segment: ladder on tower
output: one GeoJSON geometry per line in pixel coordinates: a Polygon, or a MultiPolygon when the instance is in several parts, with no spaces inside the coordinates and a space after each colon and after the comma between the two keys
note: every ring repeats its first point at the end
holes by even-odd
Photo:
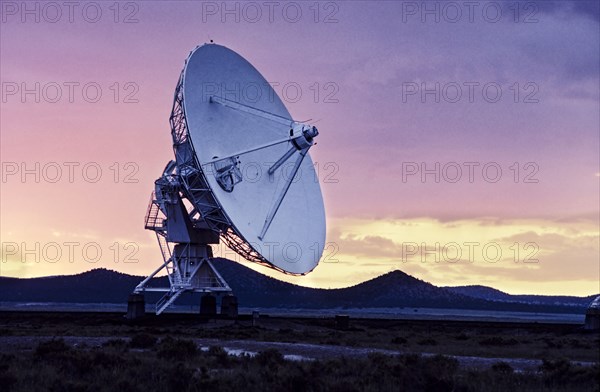
{"type": "Polygon", "coordinates": [[[166,226],[165,224],[166,218],[161,210],[159,204],[155,198],[155,194],[153,191],[151,198],[147,211],[145,218],[145,229],[152,230],[158,233],[166,233],[166,226]]]}
{"type": "Polygon", "coordinates": [[[181,289],[179,289],[175,291],[170,291],[165,294],[156,304],[156,315],[159,315],[171,305],[185,290],[180,288],[181,289]]]}
{"type": "Polygon", "coordinates": [[[171,250],[168,244],[166,237],[163,233],[157,232],[157,238],[161,252],[164,261],[168,261],[172,256],[171,250]]]}

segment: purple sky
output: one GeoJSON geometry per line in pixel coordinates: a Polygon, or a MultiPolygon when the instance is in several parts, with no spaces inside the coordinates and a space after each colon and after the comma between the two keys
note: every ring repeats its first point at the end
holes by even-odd
{"type": "Polygon", "coordinates": [[[438,285],[486,284],[511,292],[588,294],[599,292],[599,237],[600,123],[599,99],[600,28],[598,2],[574,1],[544,2],[378,2],[274,2],[272,12],[264,2],[120,2],[76,2],[71,21],[68,8],[50,3],[1,1],[0,39],[2,188],[0,197],[2,256],[0,275],[24,277],[76,272],[101,267],[139,274],[152,272],[161,257],[151,233],[143,231],[142,221],[153,184],[172,154],[168,122],[175,84],[190,49],[211,39],[242,54],[273,84],[296,119],[316,119],[321,135],[311,153],[318,166],[328,220],[329,259],[304,278],[291,278],[257,267],[261,272],[305,286],[344,287],[397,268],[438,285]],[[499,244],[504,256],[495,263],[483,258],[455,262],[423,260],[419,255],[436,244],[458,243],[499,244]],[[103,255],[94,263],[81,260],[81,250],[88,242],[98,243],[103,255]],[[81,87],[90,83],[101,87],[102,97],[93,104],[93,88],[84,98],[81,87]],[[417,256],[403,258],[403,244],[419,243],[417,256]],[[56,242],[64,255],[53,262],[47,246],[56,242]],[[134,244],[134,263],[124,263],[127,242],[134,244]],[[73,262],[68,261],[66,242],[78,243],[73,262]],[[97,166],[103,171],[97,183],[88,180],[97,166]],[[60,180],[52,182],[55,164],[63,168],[60,180]],[[72,183],[68,176],[68,162],[77,162],[72,183]],[[423,167],[438,172],[439,183],[432,174],[421,177],[423,167]],[[33,174],[21,176],[24,167],[40,173],[39,183],[33,174]],[[40,96],[21,94],[23,88],[37,89],[40,96]],[[531,250],[538,263],[522,263],[531,250]],[[295,100],[293,86],[300,87],[303,95],[295,100]],[[520,250],[517,264],[513,259],[515,242],[520,250]],[[53,104],[57,84],[63,96],[53,104]],[[69,85],[74,86],[73,102],[69,102],[69,85]]]}

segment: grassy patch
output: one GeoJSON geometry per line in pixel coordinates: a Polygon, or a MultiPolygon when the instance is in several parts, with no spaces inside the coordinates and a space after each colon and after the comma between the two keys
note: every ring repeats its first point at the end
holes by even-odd
{"type": "Polygon", "coordinates": [[[286,361],[277,350],[266,350],[253,356],[229,357],[221,347],[212,347],[207,351],[198,351],[192,342],[184,339],[164,338],[152,348],[144,351],[123,351],[121,344],[90,348],[73,348],[56,339],[40,343],[34,352],[24,351],[9,355],[0,355],[0,380],[3,391],[57,390],[64,391],[201,391],[205,390],[226,391],[236,390],[253,391],[366,391],[397,390],[400,385],[404,391],[522,391],[541,390],[564,391],[593,391],[598,389],[598,366],[591,368],[579,367],[566,360],[546,360],[536,373],[515,373],[508,363],[499,362],[487,370],[475,371],[461,369],[455,359],[440,355],[428,357],[413,355],[388,356],[377,353],[364,358],[342,358],[301,362],[286,361]]]}

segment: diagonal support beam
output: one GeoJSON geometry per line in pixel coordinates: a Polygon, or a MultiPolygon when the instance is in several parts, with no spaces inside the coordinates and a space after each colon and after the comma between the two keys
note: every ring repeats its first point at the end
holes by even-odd
{"type": "Polygon", "coordinates": [[[292,183],[295,176],[299,169],[304,158],[308,151],[308,147],[307,149],[300,150],[299,153],[300,154],[296,160],[291,176],[288,177],[280,194],[275,203],[272,207],[269,213],[266,218],[264,225],[258,238],[262,241],[276,214],[292,183]]]}

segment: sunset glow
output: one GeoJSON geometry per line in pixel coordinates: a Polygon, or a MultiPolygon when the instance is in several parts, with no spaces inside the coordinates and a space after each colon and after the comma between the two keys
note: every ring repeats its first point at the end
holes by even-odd
{"type": "Polygon", "coordinates": [[[423,2],[301,2],[298,21],[284,1],[271,14],[259,3],[260,17],[242,3],[231,2],[231,13],[224,12],[222,2],[129,2],[101,3],[102,16],[94,23],[82,6],[52,22],[56,15],[41,2],[30,2],[33,14],[24,13],[19,2],[3,2],[0,29],[0,75],[2,83],[0,135],[2,170],[0,206],[1,276],[28,277],[78,273],[98,267],[145,276],[159,265],[161,256],[153,233],[144,230],[143,222],[154,181],[173,155],[169,124],[174,88],[189,51],[211,39],[240,53],[266,77],[296,119],[311,119],[320,129],[319,141],[311,150],[323,192],[327,219],[327,244],[321,264],[308,276],[292,277],[247,262],[220,244],[215,252],[275,278],[306,286],[328,288],[347,287],[396,269],[436,285],[451,286],[481,284],[511,293],[589,295],[600,292],[600,124],[599,109],[600,25],[597,9],[572,2],[540,3],[535,13],[503,6],[500,19],[492,21],[481,13],[486,3],[479,4],[471,21],[466,12],[454,23],[444,7],[425,17],[411,6],[423,2]]]}

